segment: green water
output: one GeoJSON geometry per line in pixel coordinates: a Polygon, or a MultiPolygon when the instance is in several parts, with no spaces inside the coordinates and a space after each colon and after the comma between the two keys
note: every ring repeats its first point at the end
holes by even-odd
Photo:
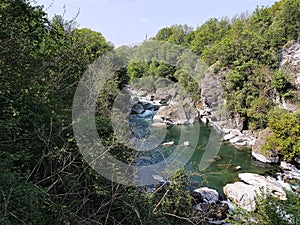
{"type": "MultiPolygon", "coordinates": [[[[245,147],[237,148],[227,142],[222,142],[222,136],[214,136],[215,139],[210,139],[211,133],[216,131],[213,127],[201,124],[196,125],[180,126],[174,125],[168,128],[156,128],[159,129],[163,129],[165,132],[164,142],[174,141],[175,145],[173,146],[167,147],[160,145],[156,148],[140,155],[137,160],[137,164],[142,165],[148,165],[159,162],[168,157],[176,150],[182,151],[182,156],[188,155],[192,152],[190,159],[186,162],[184,162],[186,175],[188,176],[189,185],[191,188],[195,188],[204,186],[214,188],[224,197],[222,189],[226,184],[233,182],[238,181],[238,173],[249,172],[260,174],[274,174],[277,169],[277,166],[268,164],[260,163],[251,156],[251,149],[245,147]],[[212,155],[207,161],[211,163],[203,170],[199,168],[200,163],[203,157],[208,150],[207,146],[209,142],[213,142],[220,143],[217,153],[212,155]],[[183,141],[189,141],[190,145],[189,147],[183,147],[183,141]],[[234,169],[238,166],[242,167],[238,171],[234,169]],[[195,136],[198,132],[199,134],[195,136]]],[[[149,123],[151,119],[140,118],[136,117],[134,120],[136,129],[140,136],[147,135],[149,128],[149,123]]]]}
{"type": "MultiPolygon", "coordinates": [[[[260,163],[251,156],[251,149],[245,147],[237,148],[227,142],[223,142],[216,156],[212,159],[212,163],[203,171],[199,170],[199,165],[207,146],[210,134],[214,128],[206,125],[200,124],[200,129],[198,142],[195,151],[191,158],[185,166],[185,170],[190,179],[190,186],[195,187],[207,186],[218,190],[221,195],[223,194],[222,188],[228,183],[238,181],[238,173],[249,172],[260,174],[267,174],[265,173],[273,174],[277,170],[277,166],[268,164],[260,163]],[[241,166],[241,169],[237,171],[234,167],[241,166]]],[[[165,141],[171,141],[177,142],[180,135],[181,126],[173,126],[168,129],[165,141]]]]}

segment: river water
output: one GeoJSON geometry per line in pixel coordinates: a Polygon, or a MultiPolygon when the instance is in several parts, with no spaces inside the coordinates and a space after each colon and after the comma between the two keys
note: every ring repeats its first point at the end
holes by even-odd
{"type": "MultiPolygon", "coordinates": [[[[242,147],[238,148],[226,142],[221,142],[223,140],[216,140],[222,143],[215,157],[212,158],[208,167],[203,170],[199,168],[200,163],[202,158],[205,153],[211,132],[215,132],[213,127],[202,124],[197,125],[173,125],[166,128],[163,127],[155,129],[161,129],[164,131],[165,135],[162,143],[169,142],[174,142],[174,146],[167,146],[159,145],[150,151],[147,151],[137,155],[136,162],[137,165],[148,165],[160,162],[169,156],[178,146],[182,146],[182,151],[184,151],[182,136],[182,131],[184,128],[184,132],[195,132],[194,128],[199,129],[199,133],[196,138],[191,134],[194,140],[189,139],[190,145],[193,145],[193,152],[191,157],[185,164],[184,168],[188,179],[188,186],[191,188],[196,188],[204,186],[216,189],[223,198],[224,196],[222,189],[227,183],[238,181],[238,173],[249,172],[260,174],[273,174],[277,171],[277,166],[268,164],[260,163],[251,156],[251,148],[242,147]],[[238,166],[240,169],[236,170],[238,166]]],[[[152,114],[148,112],[143,115],[145,116],[135,115],[130,115],[130,121],[131,125],[134,129],[136,137],[147,137],[150,133],[149,125],[152,121],[152,114]]]]}

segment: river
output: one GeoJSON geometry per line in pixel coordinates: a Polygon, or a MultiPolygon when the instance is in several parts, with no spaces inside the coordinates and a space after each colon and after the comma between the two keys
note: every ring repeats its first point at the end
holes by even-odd
{"type": "MultiPolygon", "coordinates": [[[[197,129],[200,129],[198,137],[193,139],[198,139],[193,145],[194,152],[189,160],[185,164],[185,172],[188,178],[188,185],[191,189],[205,186],[215,189],[219,192],[221,197],[224,197],[222,188],[228,183],[238,181],[238,173],[243,172],[250,172],[260,174],[275,174],[278,168],[276,165],[264,164],[254,159],[251,155],[251,149],[246,147],[240,147],[238,148],[226,142],[222,142],[222,143],[216,157],[211,162],[209,166],[204,170],[200,170],[199,166],[209,140],[210,135],[214,128],[210,126],[201,123],[197,125],[197,129]]],[[[178,146],[182,146],[182,128],[185,132],[192,131],[196,125],[171,125],[167,129],[163,127],[157,129],[163,129],[165,133],[165,137],[163,139],[163,143],[168,142],[174,142],[174,146],[164,146],[160,145],[153,149],[137,155],[136,162],[137,165],[148,165],[162,161],[170,155],[178,146]]],[[[134,130],[137,137],[145,137],[150,134],[149,125],[151,123],[153,115],[145,113],[146,116],[134,115],[130,115],[130,123],[134,130]]],[[[215,140],[219,142],[223,140],[215,140]]],[[[182,147],[182,151],[184,151],[184,147],[182,147]]]]}

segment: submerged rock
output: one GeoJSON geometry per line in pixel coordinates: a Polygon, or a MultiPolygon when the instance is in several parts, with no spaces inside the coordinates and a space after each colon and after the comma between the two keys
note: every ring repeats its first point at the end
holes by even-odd
{"type": "Polygon", "coordinates": [[[182,144],[187,147],[187,146],[191,146],[190,145],[189,141],[186,141],[182,144]]]}
{"type": "Polygon", "coordinates": [[[166,142],[161,145],[163,146],[173,146],[175,144],[174,141],[169,141],[171,142],[166,142]]]}

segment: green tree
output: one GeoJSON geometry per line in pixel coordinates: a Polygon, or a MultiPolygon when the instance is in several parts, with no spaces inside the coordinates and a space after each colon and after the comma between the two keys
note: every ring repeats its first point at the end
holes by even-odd
{"type": "Polygon", "coordinates": [[[283,110],[274,110],[269,113],[269,119],[268,126],[272,129],[273,133],[268,139],[266,145],[262,147],[265,150],[275,150],[279,152],[283,156],[284,160],[291,160],[295,156],[300,154],[299,145],[300,147],[300,122],[298,119],[297,114],[295,115],[283,110]]]}

